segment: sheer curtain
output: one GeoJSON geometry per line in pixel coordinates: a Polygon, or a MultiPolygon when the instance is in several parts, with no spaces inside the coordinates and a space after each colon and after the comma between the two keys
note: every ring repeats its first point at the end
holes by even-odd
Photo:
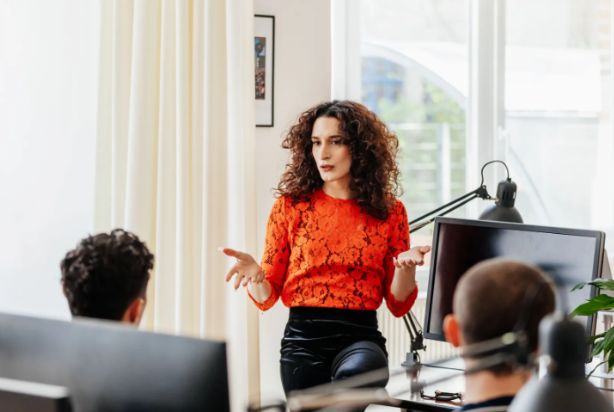
{"type": "Polygon", "coordinates": [[[143,325],[145,329],[202,337],[227,340],[234,411],[242,409],[249,395],[253,401],[259,392],[258,375],[258,314],[242,293],[236,293],[222,280],[230,263],[216,248],[224,245],[256,251],[256,220],[253,147],[254,124],[253,101],[253,11],[251,2],[239,0],[200,1],[142,0],[102,0],[102,9],[96,171],[96,230],[123,227],[133,231],[145,240],[157,258],[148,293],[148,303],[143,325]]]}

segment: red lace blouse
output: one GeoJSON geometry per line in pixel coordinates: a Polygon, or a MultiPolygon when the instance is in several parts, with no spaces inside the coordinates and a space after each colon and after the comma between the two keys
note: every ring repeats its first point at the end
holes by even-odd
{"type": "Polygon", "coordinates": [[[289,307],[306,306],[366,310],[376,310],[385,298],[390,311],[396,316],[402,316],[412,307],[417,295],[417,288],[403,301],[397,301],[389,290],[394,273],[392,258],[409,249],[409,232],[406,212],[402,203],[398,200],[385,221],[374,218],[361,209],[354,200],[335,199],[327,195],[320,189],[313,193],[308,200],[295,203],[289,197],[280,197],[274,204],[268,221],[264,254],[261,265],[272,288],[271,296],[263,303],[254,302],[262,311],[270,308],[280,296],[284,304],[289,307]]]}

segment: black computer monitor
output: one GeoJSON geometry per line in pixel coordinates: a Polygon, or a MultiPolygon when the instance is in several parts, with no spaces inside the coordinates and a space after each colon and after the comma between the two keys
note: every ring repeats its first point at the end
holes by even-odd
{"type": "MultiPolygon", "coordinates": [[[[567,310],[573,309],[595,294],[593,287],[571,292],[571,288],[577,283],[589,281],[599,277],[604,256],[605,233],[598,231],[569,229],[521,224],[448,218],[437,218],[435,222],[431,263],[424,324],[425,337],[441,341],[445,340],[442,328],[443,318],[452,311],[453,296],[457,283],[462,275],[476,263],[493,257],[508,257],[536,265],[551,276],[566,280],[568,285],[564,286],[567,310]]],[[[587,334],[594,331],[595,321],[594,317],[588,317],[586,321],[587,334]]]]}
{"type": "Polygon", "coordinates": [[[67,388],[59,386],[2,378],[0,378],[0,410],[14,412],[72,412],[71,404],[67,388]]]}
{"type": "Polygon", "coordinates": [[[78,320],[71,322],[4,314],[0,314],[0,377],[64,386],[69,391],[74,410],[79,412],[120,411],[230,411],[225,343],[220,342],[145,332],[111,322],[88,320],[78,320]]]}

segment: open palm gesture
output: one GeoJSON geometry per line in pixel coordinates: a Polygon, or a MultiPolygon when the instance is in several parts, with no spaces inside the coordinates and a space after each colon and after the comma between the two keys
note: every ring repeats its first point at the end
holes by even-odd
{"type": "Polygon", "coordinates": [[[418,246],[406,251],[401,253],[395,258],[393,258],[393,262],[395,266],[400,269],[403,268],[408,268],[416,266],[422,266],[424,263],[424,258],[427,253],[430,252],[431,248],[430,246],[418,246]]]}
{"type": "Polygon", "coordinates": [[[230,268],[225,277],[226,282],[229,282],[235,276],[234,287],[237,290],[241,285],[246,286],[249,282],[260,283],[264,280],[265,276],[264,272],[252,256],[246,253],[229,248],[222,248],[221,250],[225,255],[236,258],[236,263],[230,268]]]}

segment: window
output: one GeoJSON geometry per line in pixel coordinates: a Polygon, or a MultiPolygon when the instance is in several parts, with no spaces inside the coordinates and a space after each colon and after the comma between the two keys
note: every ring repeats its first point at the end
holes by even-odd
{"type": "MultiPolygon", "coordinates": [[[[447,1],[439,2],[408,0],[386,1],[360,0],[360,17],[361,101],[380,116],[398,136],[400,141],[400,163],[404,193],[402,197],[411,220],[466,192],[465,179],[466,121],[468,60],[467,55],[467,4],[463,1],[447,1]]],[[[429,240],[431,228],[427,226],[423,231],[429,240]]],[[[466,213],[459,210],[461,217],[466,213]]]]}
{"type": "MultiPolygon", "coordinates": [[[[399,136],[401,147],[400,164],[405,192],[403,198],[411,220],[479,186],[479,169],[487,160],[500,159],[508,163],[511,178],[518,184],[517,206],[526,223],[603,230],[609,238],[614,236],[614,186],[610,180],[614,173],[614,141],[611,122],[612,90],[612,3],[608,0],[522,0],[511,2],[484,0],[338,0],[347,10],[333,21],[333,35],[342,33],[346,40],[333,42],[333,62],[342,57],[344,63],[333,65],[333,94],[335,98],[358,99],[381,116],[399,136]],[[339,78],[348,83],[339,88],[339,78]]],[[[382,324],[391,344],[391,365],[399,363],[408,345],[401,322],[384,320],[382,324]]],[[[476,201],[454,212],[454,216],[475,218],[487,204],[476,201]]],[[[496,183],[505,177],[503,167],[486,172],[486,184],[491,195],[496,195],[496,183]]],[[[426,229],[412,235],[412,244],[430,244],[430,232],[426,229]]],[[[432,351],[432,344],[426,354],[429,359],[450,353],[449,348],[432,351]]],[[[417,277],[424,290],[428,273],[424,271],[417,277]]],[[[420,301],[414,309],[421,320],[420,301]]]]}
{"type": "Polygon", "coordinates": [[[519,186],[518,205],[526,221],[539,224],[605,230],[608,238],[614,235],[614,186],[611,181],[614,171],[613,139],[611,125],[612,84],[611,79],[611,2],[607,0],[580,1],[576,0],[520,0],[507,3],[506,13],[505,90],[506,158],[519,186]]]}
{"type": "Polygon", "coordinates": [[[59,262],[66,252],[91,231],[94,218],[94,166],[96,135],[97,76],[99,41],[99,4],[92,2],[76,2],[68,0],[49,2],[25,2],[14,0],[0,3],[0,177],[2,196],[0,207],[0,225],[2,232],[0,243],[0,311],[68,318],[68,307],[61,291],[59,262]]]}
{"type": "MultiPolygon", "coordinates": [[[[358,99],[379,115],[398,136],[400,143],[399,163],[404,191],[401,200],[405,203],[411,220],[467,192],[466,179],[468,141],[466,123],[468,103],[468,1],[392,0],[362,0],[358,2],[346,2],[347,12],[342,14],[349,20],[342,23],[350,31],[346,44],[350,51],[344,55],[359,60],[338,65],[349,69],[343,79],[355,79],[356,84],[346,84],[345,91],[355,91],[338,97],[358,99]],[[351,21],[357,14],[361,23],[356,27],[351,21]],[[352,49],[360,51],[352,54],[352,49]]],[[[388,339],[391,365],[400,365],[409,346],[408,337],[401,321],[381,310],[380,317],[383,332],[388,339]]],[[[430,342],[425,361],[453,354],[448,344],[430,342]]],[[[431,244],[432,227],[428,226],[418,232],[412,233],[412,244],[431,244]]],[[[422,293],[414,309],[418,319],[423,320],[424,296],[422,293]]],[[[419,271],[418,279],[419,285],[426,285],[428,272],[426,268],[419,271]]],[[[465,207],[453,212],[460,217],[469,216],[465,207]]]]}

